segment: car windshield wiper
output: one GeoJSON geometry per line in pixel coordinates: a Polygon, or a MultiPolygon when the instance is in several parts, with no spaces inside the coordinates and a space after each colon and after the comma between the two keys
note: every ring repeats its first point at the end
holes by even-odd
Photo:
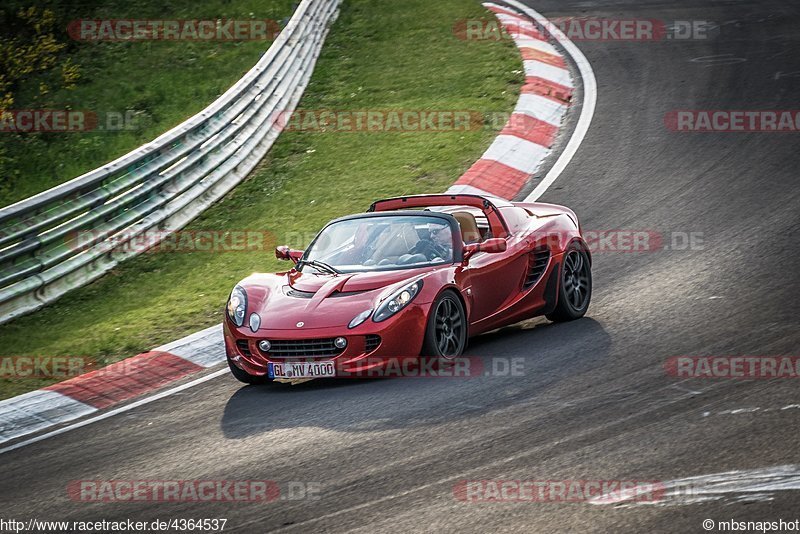
{"type": "Polygon", "coordinates": [[[298,267],[305,265],[309,265],[316,268],[321,271],[327,272],[331,274],[341,274],[341,271],[328,264],[318,260],[300,260],[297,264],[298,267]]]}

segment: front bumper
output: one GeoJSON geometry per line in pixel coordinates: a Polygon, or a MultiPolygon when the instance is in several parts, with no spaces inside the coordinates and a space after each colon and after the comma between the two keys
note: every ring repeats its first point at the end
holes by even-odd
{"type": "Polygon", "coordinates": [[[383,362],[399,358],[418,357],[421,353],[426,326],[427,306],[411,304],[396,315],[380,323],[373,322],[371,318],[354,329],[348,329],[346,325],[322,328],[298,328],[290,330],[261,329],[255,334],[246,326],[237,328],[226,316],[223,325],[226,354],[232,363],[252,376],[267,376],[269,363],[312,361],[334,361],[338,375],[362,375],[371,369],[382,366],[383,362]],[[264,339],[273,342],[294,342],[326,340],[344,336],[348,345],[337,354],[279,357],[270,352],[263,352],[257,344],[264,339]],[[375,336],[379,336],[379,342],[375,347],[375,336]]]}

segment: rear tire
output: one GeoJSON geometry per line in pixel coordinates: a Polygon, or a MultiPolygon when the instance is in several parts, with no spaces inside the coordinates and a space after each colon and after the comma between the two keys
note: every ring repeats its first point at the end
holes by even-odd
{"type": "Polygon", "coordinates": [[[258,376],[252,375],[236,366],[234,362],[228,356],[227,361],[231,372],[236,379],[243,383],[256,385],[260,384],[264,384],[270,381],[267,376],[258,376]]]}
{"type": "Polygon", "coordinates": [[[584,316],[590,304],[592,292],[592,283],[591,268],[588,256],[584,249],[576,243],[572,243],[565,252],[561,271],[557,303],[555,310],[545,316],[550,320],[556,322],[563,322],[578,319],[584,316]]]}
{"type": "Polygon", "coordinates": [[[428,316],[422,355],[428,357],[442,357],[450,359],[460,356],[466,347],[467,341],[467,324],[465,310],[458,296],[451,290],[446,290],[439,295],[432,305],[428,316]]]}

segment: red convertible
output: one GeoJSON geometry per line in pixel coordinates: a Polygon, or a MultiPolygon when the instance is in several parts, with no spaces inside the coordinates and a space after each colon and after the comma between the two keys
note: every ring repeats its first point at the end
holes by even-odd
{"type": "Polygon", "coordinates": [[[225,347],[231,372],[242,382],[290,381],[331,376],[359,376],[389,358],[408,357],[454,358],[463,353],[469,337],[542,314],[552,321],[569,321],[585,315],[592,293],[591,257],[575,213],[564,207],[550,204],[510,202],[491,197],[461,194],[408,196],[375,201],[367,212],[338,218],[324,227],[304,252],[278,246],[276,257],[295,263],[289,271],[275,274],[253,274],[236,285],[228,300],[224,322],[225,347]]]}

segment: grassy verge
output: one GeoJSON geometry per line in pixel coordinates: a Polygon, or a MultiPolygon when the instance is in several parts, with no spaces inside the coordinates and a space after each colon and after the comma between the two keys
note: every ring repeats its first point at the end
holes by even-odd
{"type": "MultiPolygon", "coordinates": [[[[166,40],[123,42],[87,42],[72,40],[65,30],[71,21],[83,19],[188,20],[224,19],[247,20],[255,18],[279,21],[292,14],[293,0],[212,0],[200,2],[189,0],[102,0],[102,2],[40,2],[40,7],[48,7],[56,15],[55,34],[59,41],[68,45],[57,57],[59,65],[68,59],[79,68],[80,76],[74,89],[52,87],[46,94],[41,94],[41,84],[50,82],[50,72],[28,76],[16,91],[13,109],[81,110],[96,114],[99,123],[96,129],[83,133],[0,133],[0,206],[7,205],[64,182],[114,159],[147,142],[201,110],[220,95],[254,65],[269,45],[269,41],[181,41],[166,40]],[[121,125],[118,117],[128,117],[121,125]]],[[[2,8],[15,13],[15,0],[2,8]]]]}
{"type": "MultiPolygon", "coordinates": [[[[471,110],[483,112],[509,112],[514,106],[522,80],[518,54],[510,42],[470,42],[457,39],[451,31],[455,20],[486,15],[480,4],[461,0],[405,0],[347,0],[328,40],[300,107],[311,110],[471,110]]],[[[285,132],[254,174],[190,225],[190,230],[266,230],[275,236],[276,242],[300,248],[308,244],[313,233],[333,217],[365,210],[374,199],[385,196],[445,190],[485,149],[497,133],[489,127],[467,131],[413,132],[285,132]]],[[[90,355],[107,364],[221,321],[223,305],[234,283],[253,272],[285,269],[269,249],[255,252],[143,254],[87,287],[74,291],[49,307],[0,327],[0,356],[25,355],[90,355]]],[[[44,380],[5,380],[0,383],[0,397],[43,386],[44,380]]]]}

